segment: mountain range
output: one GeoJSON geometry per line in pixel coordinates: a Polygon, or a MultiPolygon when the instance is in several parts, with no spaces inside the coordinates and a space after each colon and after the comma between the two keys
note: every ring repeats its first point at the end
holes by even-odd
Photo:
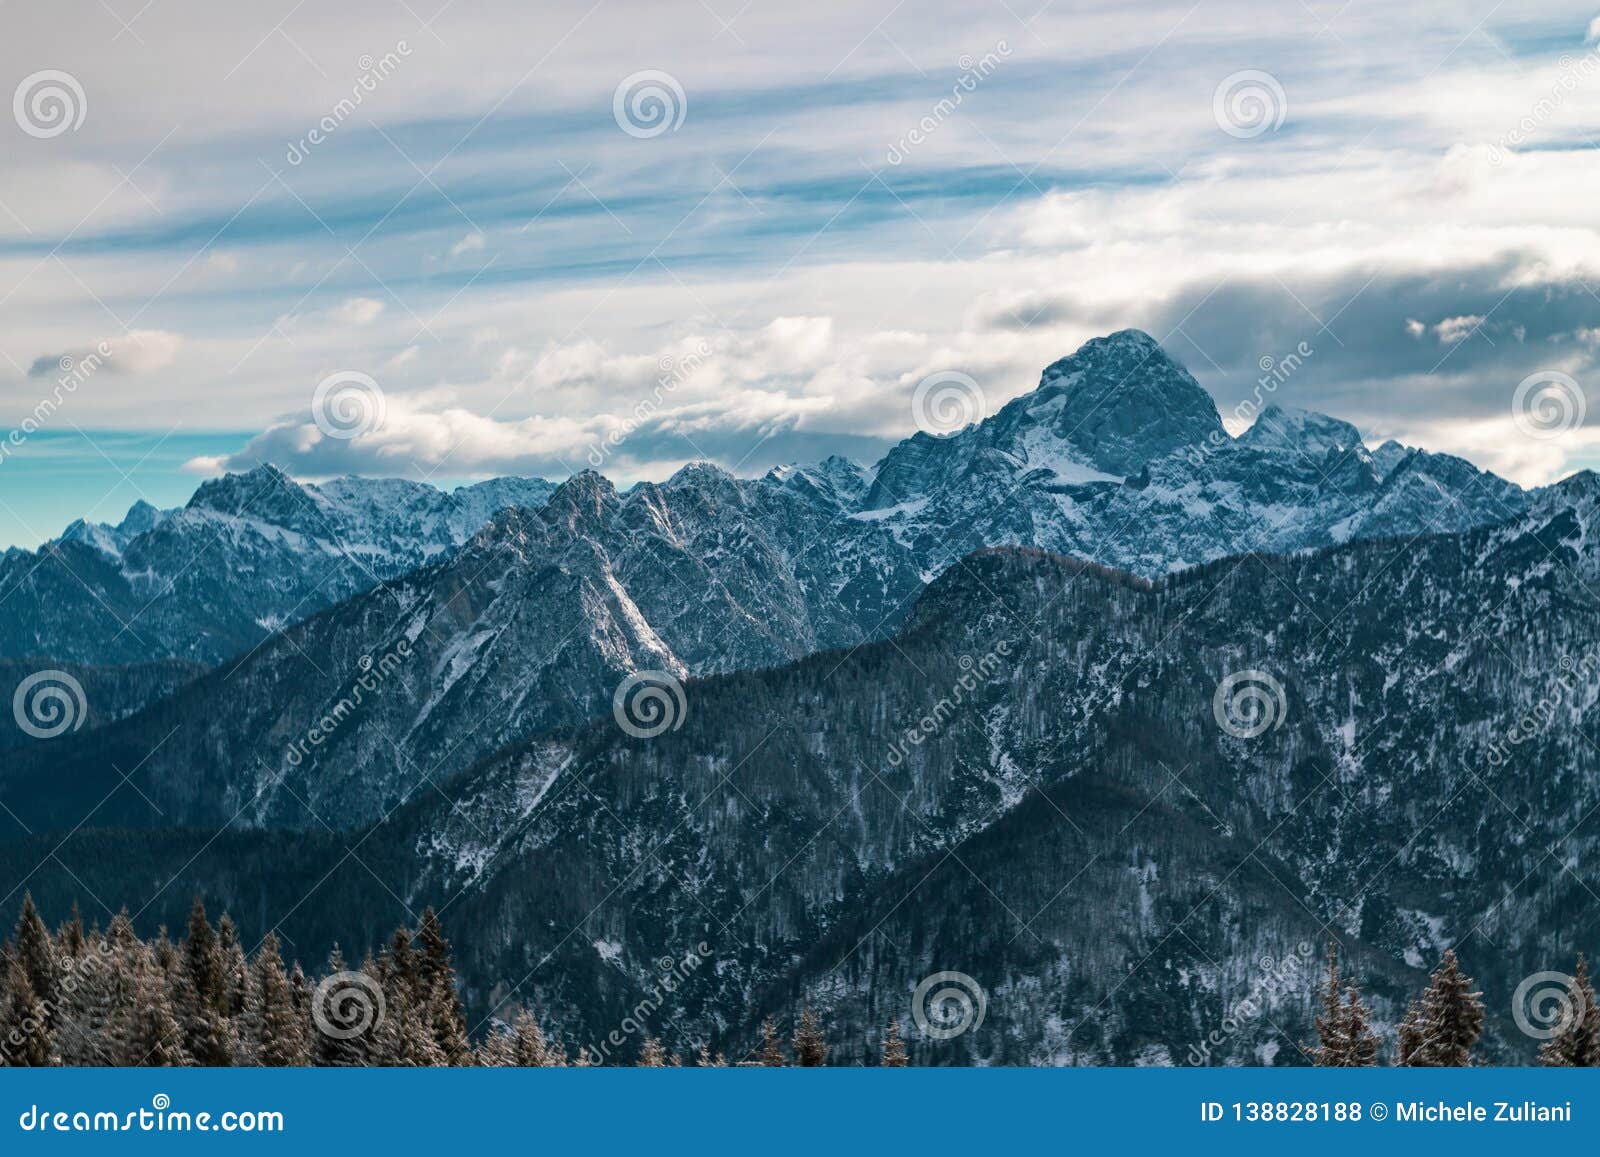
{"type": "MultiPolygon", "coordinates": [[[[440,908],[461,956],[467,1004],[480,1019],[526,1001],[578,1045],[603,1037],[651,988],[662,961],[705,943],[715,965],[682,986],[651,1028],[673,1045],[747,1048],[763,1015],[823,1008],[843,1059],[861,1060],[924,977],[959,970],[986,990],[989,1018],[959,1039],[913,1041],[920,1063],[1179,1063],[1252,995],[1265,1012],[1206,1048],[1209,1062],[1298,1063],[1322,943],[1337,937],[1388,1021],[1445,945],[1456,945],[1488,993],[1567,961],[1595,935],[1586,872],[1600,800],[1588,710],[1600,696],[1600,482],[1587,473],[1530,493],[1455,458],[1388,444],[1370,451],[1349,424],[1269,405],[1239,438],[1228,435],[1208,395],[1146,335],[1125,330],[1047,368],[1039,388],[954,436],[908,438],[870,472],[839,459],[741,480],[706,464],[621,492],[600,476],[490,483],[477,504],[391,490],[435,513],[398,512],[354,480],[306,488],[269,469],[209,482],[182,513],[147,512],[126,528],[78,527],[37,554],[11,552],[4,566],[98,559],[107,592],[157,556],[171,577],[159,623],[231,622],[237,641],[157,653],[212,666],[177,689],[141,675],[156,702],[107,710],[97,727],[12,749],[0,774],[0,875],[59,913],[75,897],[175,924],[193,892],[230,909],[250,936],[277,927],[308,959],[333,943],[374,943],[426,903],[440,908]],[[190,580],[145,541],[172,523],[174,536],[226,526],[224,555],[271,569],[295,592],[353,586],[292,626],[247,619],[253,582],[192,608],[177,593],[190,580]],[[682,687],[665,729],[644,736],[610,718],[619,683],[647,669],[682,687]],[[1292,963],[1304,982],[1263,994],[1263,959],[1292,963]],[[364,583],[339,562],[358,540],[364,583]]],[[[31,655],[78,659],[92,637],[29,622],[31,655]]],[[[1516,1059],[1525,1042],[1495,1006],[1486,1049],[1516,1059]]]]}

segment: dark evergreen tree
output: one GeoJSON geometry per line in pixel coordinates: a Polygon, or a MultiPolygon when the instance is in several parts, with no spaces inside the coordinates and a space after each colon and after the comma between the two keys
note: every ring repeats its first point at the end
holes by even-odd
{"type": "Polygon", "coordinates": [[[19,960],[13,960],[6,969],[4,979],[0,983],[0,1064],[15,1067],[43,1067],[59,1063],[43,1003],[34,992],[27,970],[19,960]]]}
{"type": "Polygon", "coordinates": [[[14,955],[25,971],[34,996],[44,1007],[48,1023],[54,1024],[54,1011],[58,1002],[59,965],[51,936],[28,893],[24,897],[14,937],[14,955]]]}
{"type": "Polygon", "coordinates": [[[1472,1050],[1481,1035],[1484,1021],[1484,1011],[1479,992],[1473,990],[1471,979],[1461,970],[1455,951],[1446,950],[1442,963],[1432,976],[1423,997],[1420,1044],[1414,1050],[1410,1061],[1413,1065],[1431,1067],[1466,1067],[1473,1063],[1472,1050]]]}
{"type": "Polygon", "coordinates": [[[184,1032],[172,1006],[164,975],[153,965],[144,970],[136,985],[124,1054],[118,1063],[143,1067],[178,1067],[191,1065],[192,1061],[184,1047],[184,1032]]]}
{"type": "Polygon", "coordinates": [[[1358,987],[1353,981],[1347,986],[1343,1020],[1345,1035],[1341,1050],[1344,1067],[1374,1067],[1377,1063],[1379,1039],[1371,1027],[1371,1016],[1361,999],[1358,987]]]}
{"type": "Polygon", "coordinates": [[[236,1018],[243,1013],[249,984],[249,965],[238,937],[236,926],[228,914],[224,913],[217,923],[217,948],[222,962],[224,991],[226,995],[226,1013],[231,1018],[236,1018]]]}
{"type": "MultiPolygon", "coordinates": [[[[338,995],[331,991],[317,1004],[318,996],[313,995],[313,1013],[310,1034],[312,1062],[319,1067],[358,1067],[369,1064],[368,1052],[372,1039],[371,1023],[379,1014],[365,999],[354,1005],[328,998],[338,995]]],[[[326,976],[331,977],[348,972],[340,948],[335,944],[330,953],[326,976]]]]}
{"type": "Polygon", "coordinates": [[[895,1018],[890,1021],[883,1038],[882,1065],[886,1067],[906,1067],[908,1059],[906,1050],[901,1035],[899,1019],[895,1018]]]}
{"type": "Polygon", "coordinates": [[[269,932],[257,952],[254,966],[255,994],[260,1006],[252,1018],[259,1031],[257,1063],[268,1068],[307,1065],[310,1059],[304,1023],[288,976],[284,970],[276,936],[269,932]]]}
{"type": "Polygon", "coordinates": [[[1321,995],[1322,1011],[1314,1021],[1319,1044],[1312,1051],[1313,1064],[1322,1067],[1341,1067],[1350,1064],[1346,1051],[1349,1035],[1347,1008],[1343,1000],[1344,995],[1336,942],[1330,939],[1326,953],[1327,968],[1321,995]]]}
{"type": "Polygon", "coordinates": [[[1425,1032],[1423,1007],[1420,1000],[1414,999],[1409,1003],[1407,1011],[1397,1030],[1397,1064],[1401,1066],[1414,1066],[1419,1064],[1419,1056],[1422,1050],[1425,1032]]]}
{"type": "Polygon", "coordinates": [[[827,1046],[818,1019],[810,1007],[805,1007],[793,1037],[793,1048],[797,1063],[803,1067],[818,1067],[826,1064],[827,1046]]]}
{"type": "Polygon", "coordinates": [[[1558,1024],[1554,1035],[1542,1047],[1539,1054],[1541,1064],[1553,1067],[1600,1067],[1600,1016],[1597,1012],[1595,991],[1590,981],[1585,957],[1579,953],[1574,974],[1568,986],[1562,1020],[1558,1024]]]}
{"type": "Polygon", "coordinates": [[[761,1061],[762,1065],[768,1067],[783,1067],[786,1063],[779,1035],[774,1020],[769,1015],[762,1024],[763,1046],[761,1061]]]}
{"type": "Polygon", "coordinates": [[[523,1009],[515,1016],[511,1034],[513,1057],[512,1064],[521,1067],[548,1067],[565,1064],[565,1052],[557,1059],[538,1020],[529,1010],[523,1009]]]}
{"type": "Polygon", "coordinates": [[[436,1043],[450,1065],[466,1064],[470,1056],[464,1010],[459,997],[450,949],[434,910],[430,906],[423,911],[415,940],[419,957],[418,971],[430,1014],[436,1043]]]}
{"type": "Polygon", "coordinates": [[[57,940],[61,955],[73,958],[82,957],[87,947],[87,941],[78,904],[75,900],[72,905],[69,919],[58,932],[57,940]]]}
{"type": "Polygon", "coordinates": [[[198,1066],[230,1066],[235,1049],[234,1032],[228,1013],[229,998],[224,961],[217,937],[207,919],[202,901],[195,897],[182,952],[181,981],[179,988],[178,1012],[184,1025],[188,1052],[198,1066]]]}

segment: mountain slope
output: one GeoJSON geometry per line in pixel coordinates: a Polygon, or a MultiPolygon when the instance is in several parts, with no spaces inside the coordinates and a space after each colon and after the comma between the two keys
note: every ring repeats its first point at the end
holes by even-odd
{"type": "MultiPolygon", "coordinates": [[[[1199,1045],[1211,1062],[1292,1063],[1309,1031],[1321,944],[1336,937],[1387,1024],[1447,944],[1457,946],[1491,1005],[1486,1056],[1527,1061],[1534,1047],[1509,1024],[1510,992],[1530,972],[1563,967],[1600,932],[1584,865],[1600,852],[1600,753],[1591,736],[1600,675],[1600,484],[1586,475],[1542,493],[1518,523],[1458,535],[1364,542],[1286,557],[1243,556],[1153,582],[1032,551],[992,550],[965,559],[931,587],[894,639],[766,670],[689,681],[682,727],[641,740],[609,721],[515,745],[401,806],[373,829],[347,838],[277,834],[324,858],[339,895],[393,893],[378,905],[443,906],[476,1019],[519,999],[539,1008],[580,1045],[602,1041],[659,981],[659,962],[705,945],[709,960],[648,1024],[672,1045],[752,1046],[761,1016],[821,1008],[843,1060],[862,1060],[891,1015],[908,1021],[912,990],[934,972],[963,972],[985,990],[985,1023],[949,1041],[911,1032],[921,1063],[1183,1063],[1199,1045]]],[[[287,912],[306,952],[321,951],[333,919],[301,912],[303,897],[184,847],[163,863],[182,877],[166,891],[218,890],[269,923],[287,912]]],[[[62,862],[108,900],[143,906],[168,878],[161,864],[119,874],[100,835],[84,832],[61,849],[62,862]]]]}
{"type": "Polygon", "coordinates": [[[373,821],[417,789],[526,734],[578,723],[605,712],[617,683],[636,669],[659,669],[677,676],[768,666],[884,633],[920,588],[920,574],[898,543],[867,525],[857,528],[846,550],[828,545],[823,530],[849,520],[804,485],[744,485],[716,468],[694,466],[661,485],[643,484],[622,497],[599,475],[582,473],[561,486],[542,510],[508,509],[456,553],[298,624],[141,715],[112,727],[32,745],[0,775],[0,794],[30,828],[69,827],[109,791],[98,822],[159,826],[222,823],[346,827],[373,821]],[[117,790],[121,768],[139,766],[139,792],[117,790]]]}

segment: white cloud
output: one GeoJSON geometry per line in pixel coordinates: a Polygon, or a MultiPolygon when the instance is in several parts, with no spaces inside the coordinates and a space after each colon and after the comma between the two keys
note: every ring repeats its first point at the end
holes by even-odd
{"type": "Polygon", "coordinates": [[[1464,315],[1455,317],[1447,318],[1432,327],[1441,344],[1455,344],[1469,337],[1487,319],[1480,315],[1464,315]]]}
{"type": "Polygon", "coordinates": [[[385,303],[377,299],[365,297],[354,297],[346,300],[331,312],[333,319],[344,324],[364,326],[376,321],[385,309],[385,303]]]}
{"type": "Polygon", "coordinates": [[[36,359],[30,369],[30,377],[53,376],[77,366],[80,373],[87,371],[138,376],[147,375],[171,367],[185,341],[180,334],[159,330],[133,330],[121,336],[106,338],[54,355],[44,355],[36,359]]]}
{"type": "Polygon", "coordinates": [[[450,257],[458,257],[468,252],[478,251],[484,249],[487,240],[483,233],[475,231],[467,234],[454,244],[449,251],[450,257]]]}

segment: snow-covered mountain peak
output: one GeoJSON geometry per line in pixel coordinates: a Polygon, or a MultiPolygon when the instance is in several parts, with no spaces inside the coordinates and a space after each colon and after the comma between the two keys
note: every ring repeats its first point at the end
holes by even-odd
{"type": "Polygon", "coordinates": [[[840,455],[832,455],[813,465],[792,464],[775,467],[763,479],[769,485],[785,488],[814,501],[842,509],[854,508],[865,496],[871,484],[871,474],[857,463],[840,455]]]}
{"type": "MultiPolygon", "coordinates": [[[[1057,438],[1074,448],[1083,462],[1112,475],[1128,475],[1155,459],[1226,436],[1214,401],[1185,368],[1169,356],[1153,338],[1139,330],[1125,330],[1084,343],[1075,353],[1048,366],[1035,393],[1019,400],[1021,413],[1047,422],[1057,438]]],[[[1018,403],[1013,403],[995,417],[1003,421],[1018,403]]]]}
{"type": "Polygon", "coordinates": [[[1256,421],[1239,439],[1242,444],[1259,449],[1278,449],[1303,452],[1314,459],[1321,459],[1330,453],[1343,454],[1364,445],[1359,431],[1352,424],[1319,412],[1274,404],[1267,405],[1260,413],[1256,421]]]}

